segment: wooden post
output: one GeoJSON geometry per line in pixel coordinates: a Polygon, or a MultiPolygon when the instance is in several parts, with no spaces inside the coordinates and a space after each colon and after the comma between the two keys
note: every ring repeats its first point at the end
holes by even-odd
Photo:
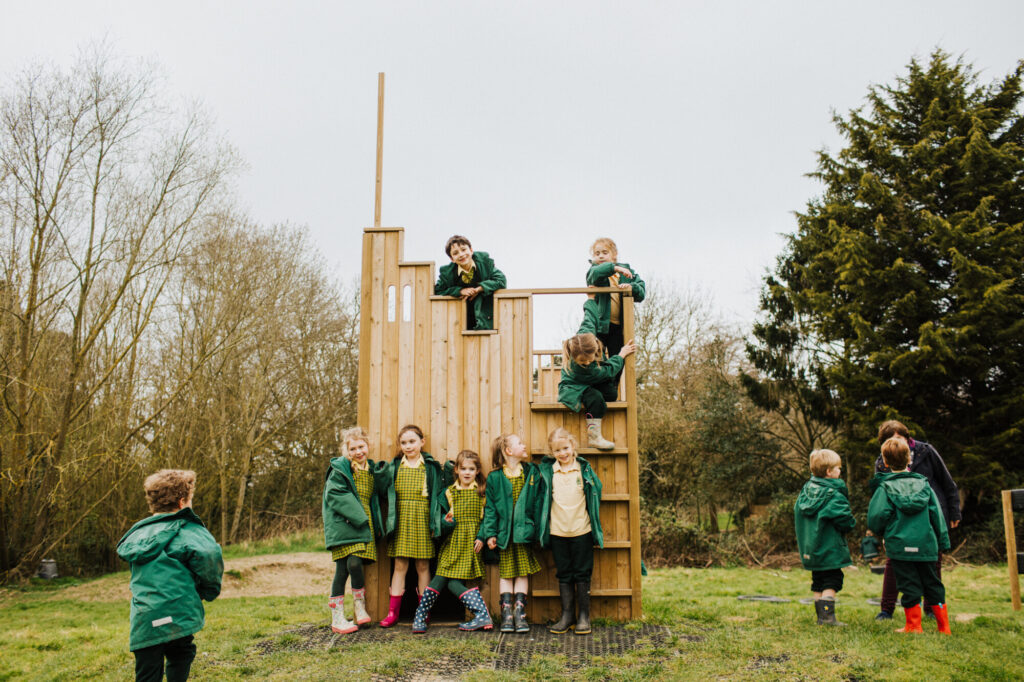
{"type": "Polygon", "coordinates": [[[384,80],[385,76],[384,72],[378,72],[378,102],[377,125],[376,171],[375,196],[374,227],[381,227],[382,169],[383,145],[383,119],[384,97],[384,80]]]}
{"type": "Polygon", "coordinates": [[[1020,584],[1017,562],[1017,552],[1012,503],[1012,491],[1005,489],[1002,493],[1002,501],[1004,525],[1012,606],[1016,612],[1022,609],[1021,601],[1020,584]]]}

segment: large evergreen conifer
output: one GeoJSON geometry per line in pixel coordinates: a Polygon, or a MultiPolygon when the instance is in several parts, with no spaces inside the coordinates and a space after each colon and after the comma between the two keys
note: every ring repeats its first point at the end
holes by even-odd
{"type": "Polygon", "coordinates": [[[895,85],[871,87],[865,106],[833,119],[846,144],[836,156],[820,151],[815,177],[823,183],[825,193],[809,202],[762,292],[762,314],[747,352],[760,373],[745,382],[756,403],[782,412],[798,405],[842,427],[855,479],[866,479],[878,450],[872,439],[880,420],[896,417],[909,425],[918,438],[935,444],[967,496],[967,518],[1000,489],[1024,482],[1024,175],[1024,121],[1021,110],[1023,62],[1007,77],[986,85],[971,66],[937,50],[925,65],[914,59],[895,85]]]}

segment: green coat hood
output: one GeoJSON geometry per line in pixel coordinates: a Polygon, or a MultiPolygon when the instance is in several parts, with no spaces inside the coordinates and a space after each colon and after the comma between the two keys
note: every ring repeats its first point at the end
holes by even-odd
{"type": "Polygon", "coordinates": [[[794,506],[794,517],[799,553],[804,568],[808,570],[831,570],[848,566],[853,562],[844,536],[856,525],[849,503],[846,483],[841,479],[813,477],[803,487],[794,506]]]}
{"type": "Polygon", "coordinates": [[[873,493],[868,510],[868,527],[876,535],[884,539],[887,556],[891,559],[906,561],[929,562],[938,560],[939,552],[948,550],[950,546],[946,524],[936,495],[925,477],[915,472],[877,473],[872,482],[873,493]]]}
{"type": "Polygon", "coordinates": [[[223,570],[221,548],[191,508],[187,507],[174,513],[158,514],[139,521],[122,537],[117,546],[117,555],[130,563],[131,572],[130,647],[132,651],[191,635],[203,628],[205,616],[202,600],[213,601],[220,593],[223,570]]]}

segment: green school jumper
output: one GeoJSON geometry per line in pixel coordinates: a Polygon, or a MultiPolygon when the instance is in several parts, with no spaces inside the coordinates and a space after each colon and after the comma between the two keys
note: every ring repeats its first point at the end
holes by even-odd
{"type": "MultiPolygon", "coordinates": [[[[499,557],[499,577],[505,579],[512,579],[518,577],[527,576],[540,571],[541,566],[528,545],[511,542],[506,549],[500,550],[499,557]]],[[[512,508],[514,509],[525,483],[525,467],[521,467],[519,475],[510,479],[506,473],[502,472],[510,482],[512,489],[512,508]]]]}
{"type": "Polygon", "coordinates": [[[474,552],[474,544],[478,534],[484,506],[484,497],[479,494],[476,484],[467,489],[460,489],[454,484],[447,489],[446,493],[450,498],[455,524],[454,529],[444,542],[438,559],[436,575],[444,577],[465,580],[484,577],[484,566],[480,553],[474,552]]]}
{"type": "MultiPolygon", "coordinates": [[[[357,494],[368,519],[372,519],[370,501],[375,488],[374,476],[370,470],[357,470],[353,467],[353,477],[357,494]]],[[[377,561],[376,544],[375,540],[332,547],[332,560],[335,561],[353,554],[367,561],[377,561]]],[[[373,534],[373,526],[371,522],[370,530],[373,534]]]]}
{"type": "Polygon", "coordinates": [[[422,461],[419,467],[412,468],[399,464],[395,482],[395,491],[398,508],[398,521],[394,541],[389,545],[389,557],[431,558],[435,556],[434,544],[431,538],[429,519],[430,509],[429,498],[423,494],[426,483],[426,464],[422,461]]]}

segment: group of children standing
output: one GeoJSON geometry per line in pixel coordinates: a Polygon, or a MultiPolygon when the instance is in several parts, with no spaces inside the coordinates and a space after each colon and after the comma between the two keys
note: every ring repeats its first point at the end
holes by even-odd
{"type": "Polygon", "coordinates": [[[459,626],[461,630],[492,630],[493,622],[479,588],[465,583],[484,577],[484,563],[499,564],[501,631],[524,633],[531,629],[525,615],[529,576],[542,570],[530,544],[552,549],[562,600],[562,617],[548,629],[555,633],[589,634],[589,599],[594,547],[603,545],[599,513],[601,482],[587,461],[577,455],[575,438],[561,427],[548,436],[551,455],[534,465],[520,436],[506,433],[493,440],[490,472],[485,481],[479,454],[463,449],[453,462],[440,463],[423,449],[424,435],[417,425],[407,425],[398,432],[399,451],[390,461],[374,462],[366,458],[371,446],[366,432],[358,426],[343,432],[344,455],[331,460],[323,493],[324,538],[336,565],[329,604],[334,632],[349,633],[370,622],[365,606],[363,563],[376,560],[376,540],[386,536],[394,568],[389,590],[389,609],[380,626],[389,628],[397,622],[410,561],[415,563],[418,580],[418,602],[412,625],[413,633],[425,633],[432,608],[446,587],[474,616],[459,626]],[[345,581],[351,576],[355,622],[347,619],[343,610],[345,581]],[[436,573],[430,577],[430,561],[436,558],[436,573]],[[387,500],[386,516],[381,513],[381,500],[387,500]]]}
{"type": "MultiPolygon", "coordinates": [[[[872,494],[868,509],[867,524],[870,533],[884,540],[887,558],[881,611],[876,620],[891,619],[896,593],[900,592],[907,623],[896,632],[923,633],[921,597],[941,634],[951,635],[944,586],[941,580],[941,553],[950,547],[947,525],[954,527],[959,523],[959,506],[956,500],[956,487],[940,457],[928,444],[913,441],[903,423],[891,419],[880,426],[878,438],[881,452],[870,487],[872,494]]],[[[846,625],[836,619],[835,596],[843,587],[843,568],[852,564],[851,556],[844,535],[857,525],[849,504],[847,486],[841,478],[841,458],[835,451],[824,449],[810,453],[811,479],[803,487],[794,506],[795,522],[800,558],[804,567],[812,572],[812,589],[818,625],[846,625]]]]}

